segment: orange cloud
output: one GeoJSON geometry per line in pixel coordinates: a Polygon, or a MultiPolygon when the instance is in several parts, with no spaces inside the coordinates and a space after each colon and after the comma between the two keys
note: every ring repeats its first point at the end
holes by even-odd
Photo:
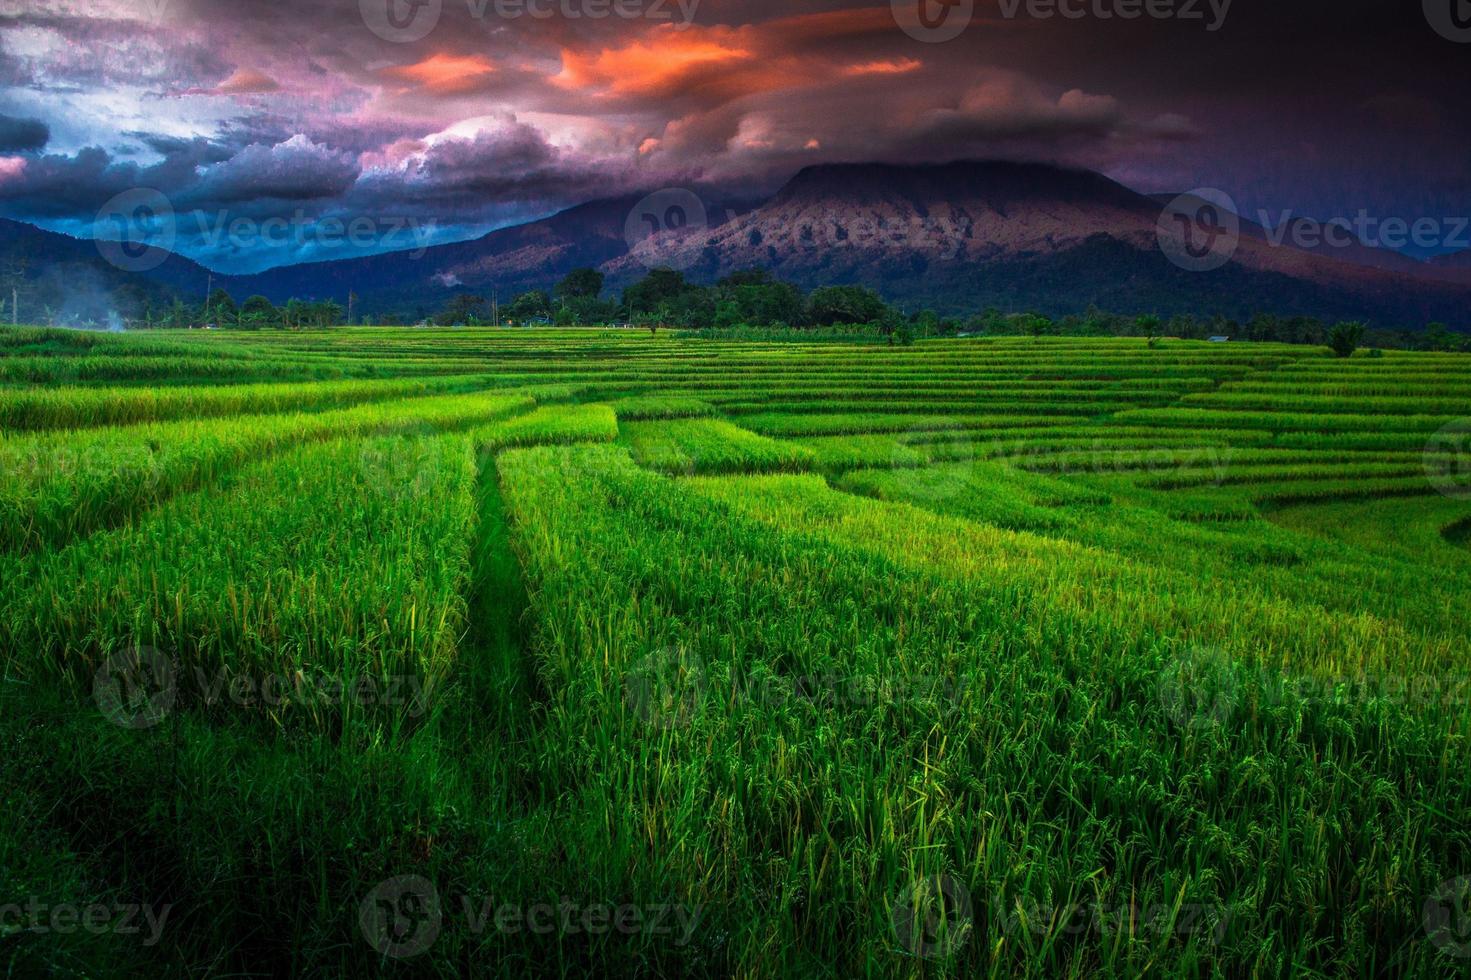
{"type": "Polygon", "coordinates": [[[440,52],[416,64],[385,69],[381,73],[387,77],[397,79],[439,94],[451,95],[473,91],[490,75],[496,71],[496,67],[486,59],[477,55],[459,56],[440,52]]]}
{"type": "Polygon", "coordinates": [[[254,69],[241,68],[236,70],[231,77],[220,84],[214,91],[220,94],[244,94],[263,93],[276,91],[281,87],[275,80],[254,69]]]}
{"type": "Polygon", "coordinates": [[[844,76],[899,74],[919,69],[924,63],[909,57],[848,64],[827,50],[834,38],[857,39],[888,36],[894,29],[891,13],[886,8],[847,10],[798,15],[742,26],[659,25],[647,30],[641,38],[591,50],[568,46],[562,49],[562,71],[551,79],[559,88],[595,97],[657,100],[691,96],[707,103],[729,101],[756,94],[789,90],[822,84],[844,76]]]}
{"type": "Polygon", "coordinates": [[[902,74],[922,68],[923,63],[917,60],[909,58],[901,58],[893,60],[884,60],[847,66],[844,70],[844,74],[849,76],[902,74]]]}
{"type": "Polygon", "coordinates": [[[564,48],[562,53],[563,71],[552,80],[561,87],[577,90],[591,90],[616,96],[664,96],[677,94],[690,78],[714,67],[727,68],[733,64],[749,61],[753,56],[751,51],[735,43],[727,29],[693,30],[659,30],[651,40],[634,42],[619,48],[609,48],[587,55],[564,48]]]}

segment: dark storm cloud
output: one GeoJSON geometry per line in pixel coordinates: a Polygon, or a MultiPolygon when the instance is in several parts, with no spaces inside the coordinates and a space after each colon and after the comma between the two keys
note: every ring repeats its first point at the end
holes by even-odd
{"type": "Polygon", "coordinates": [[[313,143],[305,137],[298,136],[274,146],[255,145],[246,147],[228,159],[207,169],[196,183],[188,188],[187,198],[225,207],[239,202],[266,199],[297,201],[336,197],[346,192],[357,178],[358,166],[350,155],[313,143]]]}
{"type": "Polygon", "coordinates": [[[98,0],[87,8],[39,0],[0,34],[0,114],[49,124],[49,143],[10,142],[27,156],[0,166],[0,204],[8,213],[84,221],[101,200],[133,184],[164,188],[184,207],[210,213],[406,214],[466,233],[592,197],[704,179],[730,187],[770,189],[801,166],[830,161],[912,161],[1001,156],[1093,166],[1146,191],[1222,186],[1245,206],[1269,205],[1328,215],[1364,207],[1407,214],[1468,211],[1470,47],[1439,36],[1416,3],[1237,0],[1198,3],[1205,20],[1116,17],[1128,0],[1062,0],[1050,7],[1023,0],[977,0],[975,19],[947,43],[924,43],[902,29],[889,2],[699,0],[691,22],[652,17],[501,16],[504,6],[443,0],[437,23],[422,37],[401,44],[370,29],[357,0],[98,0]],[[1080,16],[1031,16],[1060,8],[1080,16]]]}
{"type": "Polygon", "coordinates": [[[50,128],[39,119],[26,119],[0,114],[0,153],[14,153],[39,151],[45,147],[50,138],[50,128]]]}

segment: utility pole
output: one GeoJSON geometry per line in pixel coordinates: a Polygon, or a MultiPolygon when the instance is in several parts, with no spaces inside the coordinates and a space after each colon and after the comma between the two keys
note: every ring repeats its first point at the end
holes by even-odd
{"type": "Polygon", "coordinates": [[[12,293],[12,326],[18,325],[18,288],[13,288],[12,293]]]}
{"type": "Polygon", "coordinates": [[[350,289],[348,294],[347,313],[347,324],[349,327],[353,326],[353,309],[355,298],[355,293],[350,289]]]}
{"type": "Polygon", "coordinates": [[[498,299],[498,289],[493,290],[493,323],[495,327],[499,327],[500,323],[498,299]]]}

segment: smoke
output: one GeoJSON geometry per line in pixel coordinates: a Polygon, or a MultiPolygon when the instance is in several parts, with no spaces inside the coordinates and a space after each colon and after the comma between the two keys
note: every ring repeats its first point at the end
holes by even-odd
{"type": "Polygon", "coordinates": [[[119,331],[125,329],[124,315],[134,304],[117,295],[97,272],[86,267],[70,266],[63,268],[51,268],[40,280],[36,292],[42,308],[30,310],[29,319],[68,328],[119,331]]]}

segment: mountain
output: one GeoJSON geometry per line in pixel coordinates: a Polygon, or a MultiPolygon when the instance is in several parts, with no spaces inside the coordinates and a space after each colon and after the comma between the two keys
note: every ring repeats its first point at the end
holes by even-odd
{"type": "Polygon", "coordinates": [[[1177,268],[1161,251],[1157,234],[1162,204],[1096,173],[1021,162],[962,162],[942,165],[821,165],[802,170],[771,198],[751,209],[712,208],[710,224],[626,245],[623,230],[635,198],[598,201],[468,242],[406,253],[277,269],[229,285],[238,295],[258,291],[274,299],[358,293],[362,310],[432,311],[458,290],[508,297],[524,289],[548,287],[574,267],[598,266],[616,290],[659,264],[683,268],[695,281],[709,281],[741,269],[761,267],[806,288],[835,284],[867,284],[906,308],[961,312],[990,307],[1058,314],[1096,306],[1123,312],[1218,313],[1241,317],[1257,312],[1368,319],[1387,325],[1462,320],[1471,292],[1446,273],[1404,256],[1361,248],[1313,252],[1274,245],[1264,229],[1245,221],[1233,262],[1208,274],[1177,268]]]}
{"type": "Polygon", "coordinates": [[[1431,259],[1426,263],[1433,271],[1432,275],[1471,286],[1471,250],[1464,250],[1459,252],[1440,256],[1431,259]]]}
{"type": "MultiPolygon", "coordinates": [[[[702,236],[688,239],[675,249],[696,278],[708,279],[744,267],[766,266],[781,277],[809,287],[833,282],[871,285],[901,305],[959,312],[985,305],[1058,314],[1094,306],[1126,312],[1251,314],[1259,311],[1418,324],[1436,318],[1462,318],[1470,292],[1431,280],[1408,265],[1378,269],[1289,247],[1275,247],[1262,230],[1245,222],[1231,263],[1213,272],[1194,272],[1172,265],[1159,246],[1160,204],[1098,174],[1034,164],[967,162],[932,166],[826,165],[803,170],[765,205],[702,236]]],[[[608,264],[615,280],[638,274],[638,253],[608,264]]]]}
{"type": "Polygon", "coordinates": [[[623,236],[624,221],[637,198],[599,200],[569,209],[546,219],[496,231],[472,241],[437,246],[418,252],[396,252],[365,258],[285,266],[251,276],[230,278],[224,285],[239,297],[259,293],[279,303],[293,296],[305,299],[334,297],[341,301],[350,290],[357,293],[364,309],[437,310],[453,292],[498,290],[506,300],[517,292],[546,286],[576,267],[599,267],[627,251],[623,236]]]}
{"type": "Polygon", "coordinates": [[[0,218],[0,281],[5,284],[6,322],[10,320],[11,287],[20,290],[22,319],[42,321],[50,317],[61,323],[106,322],[112,312],[127,316],[139,314],[145,307],[162,308],[177,294],[201,298],[212,274],[208,269],[181,256],[160,252],[147,256],[148,271],[127,271],[108,261],[98,243],[46,231],[27,224],[0,218]]]}
{"type": "MultiPolygon", "coordinates": [[[[530,288],[548,288],[575,267],[598,267],[614,291],[661,264],[683,268],[694,281],[708,282],[735,271],[760,267],[805,288],[839,284],[869,285],[909,311],[928,307],[944,313],[994,308],[1060,314],[1096,307],[1126,313],[1250,315],[1257,312],[1369,320],[1381,326],[1417,327],[1433,320],[1461,324],[1471,306],[1471,257],[1464,253],[1427,263],[1368,247],[1299,249],[1245,219],[1230,263],[1211,272],[1194,272],[1173,264],[1161,248],[1158,230],[1163,204],[1094,172],[998,161],[915,166],[866,164],[824,165],[803,169],[770,198],[751,206],[708,201],[709,220],[629,245],[623,236],[638,197],[593,201],[538,221],[492,232],[478,239],[418,251],[284,267],[250,276],[214,277],[239,300],[258,292],[280,304],[290,297],[345,300],[351,290],[363,313],[419,317],[438,310],[456,293],[499,294],[503,301],[530,288]]],[[[100,288],[180,289],[197,302],[209,272],[187,260],[173,256],[157,269],[130,279],[102,263],[100,288]]],[[[97,266],[96,246],[7,222],[30,240],[20,250],[70,265],[97,266]]]]}

